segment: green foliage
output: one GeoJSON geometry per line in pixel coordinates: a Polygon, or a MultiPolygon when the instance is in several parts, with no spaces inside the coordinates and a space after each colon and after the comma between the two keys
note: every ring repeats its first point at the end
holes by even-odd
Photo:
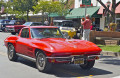
{"type": "Polygon", "coordinates": [[[60,5],[59,9],[58,14],[62,16],[66,16],[69,12],[69,10],[72,8],[70,8],[73,3],[73,0],[65,0],[67,1],[62,0],[60,1],[60,5]]]}
{"type": "Polygon", "coordinates": [[[30,11],[34,11],[33,6],[35,6],[37,4],[37,0],[13,0],[13,2],[10,2],[10,1],[6,3],[5,8],[6,6],[5,12],[10,14],[14,14],[16,17],[17,18],[26,18],[27,15],[27,20],[29,20],[28,16],[29,17],[28,15],[30,11]]]}
{"type": "Polygon", "coordinates": [[[5,5],[4,1],[2,0],[0,2],[0,7],[3,5],[5,5]]]}
{"type": "Polygon", "coordinates": [[[104,51],[109,51],[116,52],[120,52],[120,46],[116,45],[96,45],[99,47],[104,51]]]}
{"type": "Polygon", "coordinates": [[[48,14],[52,13],[56,13],[60,15],[60,16],[64,16],[69,13],[68,9],[69,11],[71,4],[72,6],[73,1],[71,0],[69,0],[69,2],[63,0],[57,1],[50,1],[44,0],[40,0],[38,3],[38,5],[34,6],[33,7],[35,11],[33,12],[35,13],[42,12],[43,13],[47,12],[48,14]]]}

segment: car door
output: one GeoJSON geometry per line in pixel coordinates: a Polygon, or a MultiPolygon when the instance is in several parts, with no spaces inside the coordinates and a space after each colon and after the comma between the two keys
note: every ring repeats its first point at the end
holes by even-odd
{"type": "Polygon", "coordinates": [[[29,43],[30,43],[29,30],[28,28],[24,28],[23,30],[22,28],[21,35],[20,34],[19,38],[16,42],[16,51],[21,54],[27,55],[29,43]]]}

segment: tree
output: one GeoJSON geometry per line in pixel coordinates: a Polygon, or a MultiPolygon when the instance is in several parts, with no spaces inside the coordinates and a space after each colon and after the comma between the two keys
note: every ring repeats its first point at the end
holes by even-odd
{"type": "Polygon", "coordinates": [[[64,1],[66,0],[62,0],[60,1],[61,5],[60,3],[60,8],[58,14],[62,16],[66,16],[69,12],[70,8],[71,10],[71,5],[73,4],[73,0],[68,0],[64,1]]]}
{"type": "Polygon", "coordinates": [[[40,0],[36,6],[33,6],[34,10],[35,10],[34,13],[38,13],[41,12],[42,14],[42,24],[44,21],[44,13],[48,13],[48,15],[51,13],[58,12],[59,8],[59,4],[61,4],[57,1],[50,1],[44,0],[40,0]]]}
{"type": "Polygon", "coordinates": [[[108,6],[107,8],[106,6],[101,0],[97,0],[106,10],[110,13],[112,18],[112,22],[115,23],[115,13],[116,7],[120,4],[120,0],[117,4],[116,1],[117,0],[112,0],[112,10],[109,10],[108,6]]]}
{"type": "Polygon", "coordinates": [[[35,6],[37,4],[37,0],[13,0],[13,2],[8,1],[10,2],[6,2],[10,5],[8,6],[7,4],[7,12],[11,14],[15,14],[17,18],[18,17],[19,18],[27,16],[26,17],[28,22],[29,20],[29,13],[30,11],[34,11],[33,6],[35,6]]]}
{"type": "Polygon", "coordinates": [[[43,15],[42,20],[43,22],[44,20],[44,13],[48,13],[48,15],[51,13],[56,13],[61,16],[64,16],[69,13],[68,9],[69,10],[72,3],[73,3],[72,0],[69,0],[69,3],[68,0],[66,1],[62,0],[58,1],[50,0],[51,1],[45,0],[40,0],[38,3],[38,5],[34,6],[33,7],[35,11],[33,12],[35,13],[42,12],[42,17],[43,15]]]}

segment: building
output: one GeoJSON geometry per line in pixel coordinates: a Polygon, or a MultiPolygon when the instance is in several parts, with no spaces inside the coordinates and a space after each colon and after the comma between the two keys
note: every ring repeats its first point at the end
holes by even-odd
{"type": "MultiPolygon", "coordinates": [[[[107,25],[106,22],[107,21],[107,16],[104,14],[104,7],[102,6],[100,8],[98,12],[98,14],[100,14],[101,15],[102,14],[102,18],[100,18],[100,27],[101,29],[104,29],[105,25],[107,25]]],[[[120,29],[120,4],[117,7],[115,11],[115,14],[116,14],[116,22],[118,26],[118,29],[120,29]]],[[[112,3],[109,8],[111,11],[112,3]]],[[[109,20],[109,24],[111,21],[109,20]]],[[[110,18],[109,18],[110,19],[110,18]]],[[[120,31],[120,30],[119,31],[120,31]]]]}
{"type": "Polygon", "coordinates": [[[76,22],[77,23],[79,23],[76,25],[81,26],[81,19],[84,18],[85,18],[85,14],[86,14],[90,15],[91,19],[94,19],[92,22],[94,26],[95,29],[99,30],[100,26],[100,17],[101,19],[102,15],[97,14],[100,7],[98,6],[97,5],[96,7],[97,1],[95,5],[95,2],[96,0],[92,0],[91,3],[91,5],[87,5],[87,9],[85,13],[85,5],[82,5],[82,0],[75,0],[74,8],[75,7],[72,11],[71,9],[71,11],[68,15],[67,13],[66,19],[70,19],[76,22]]]}

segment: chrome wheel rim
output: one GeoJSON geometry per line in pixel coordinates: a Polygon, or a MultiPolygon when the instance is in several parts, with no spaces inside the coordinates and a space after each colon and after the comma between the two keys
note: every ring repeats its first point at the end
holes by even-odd
{"type": "Polygon", "coordinates": [[[12,59],[14,51],[14,46],[10,45],[8,49],[8,55],[9,59],[12,59]]]}
{"type": "Polygon", "coordinates": [[[40,68],[44,68],[45,66],[45,57],[41,52],[38,56],[38,64],[40,68]]]}

